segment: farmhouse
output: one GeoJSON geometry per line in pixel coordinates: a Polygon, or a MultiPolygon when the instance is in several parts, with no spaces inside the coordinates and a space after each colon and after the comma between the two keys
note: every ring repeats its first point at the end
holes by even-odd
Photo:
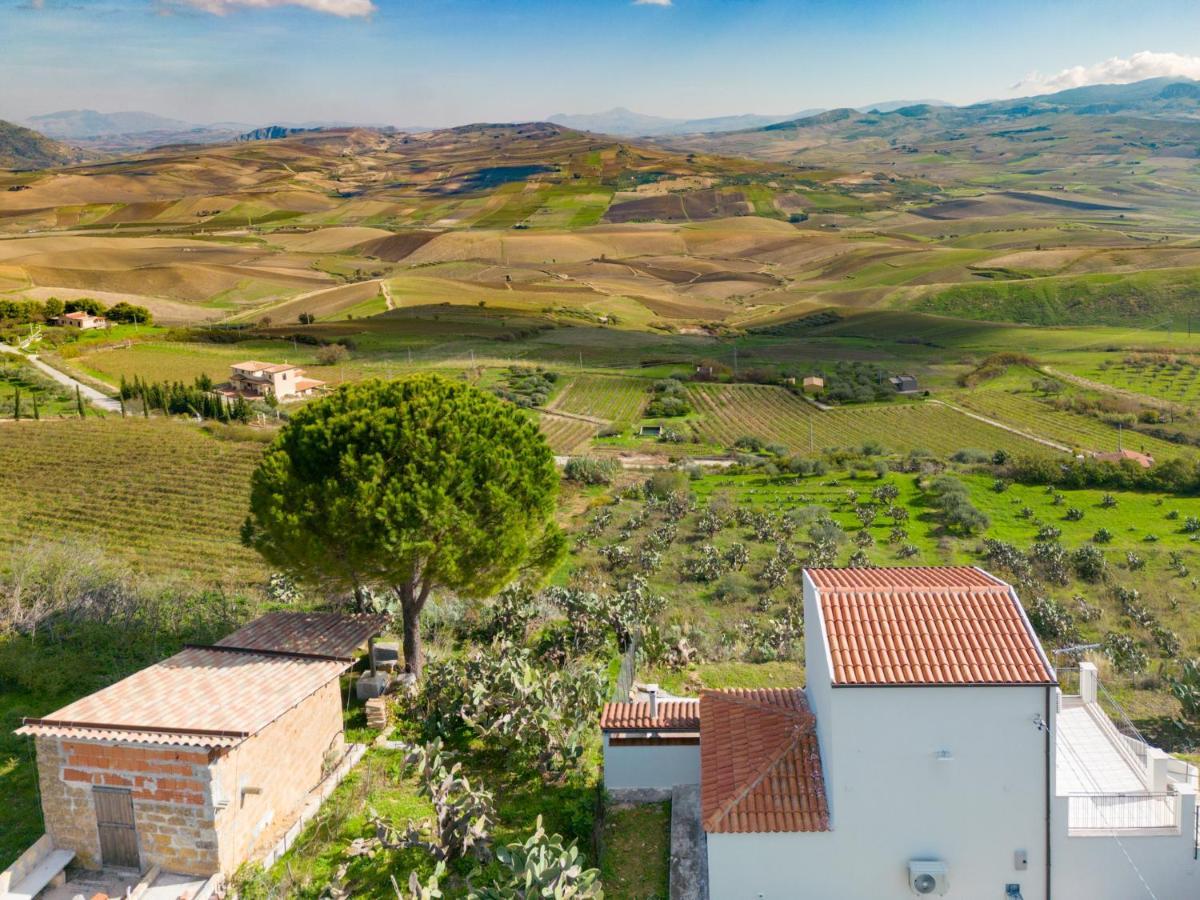
{"type": "Polygon", "coordinates": [[[920,389],[916,377],[909,374],[900,374],[888,378],[889,382],[899,394],[907,394],[918,393],[920,389]]]}
{"type": "Polygon", "coordinates": [[[108,321],[105,317],[81,311],[65,313],[55,318],[54,323],[60,326],[77,328],[81,330],[88,330],[108,327],[108,321]]]}
{"type": "Polygon", "coordinates": [[[1126,460],[1130,460],[1142,468],[1152,468],[1155,462],[1154,457],[1147,454],[1125,449],[1119,451],[1093,454],[1093,458],[1102,462],[1122,463],[1126,460]]]}
{"type": "Polygon", "coordinates": [[[972,567],[805,570],[806,688],[703,691],[694,718],[673,700],[657,701],[657,716],[644,704],[609,704],[603,715],[606,784],[623,791],[698,784],[702,854],[712,898],[779,898],[865,900],[916,895],[980,898],[1124,900],[1142,896],[1188,898],[1200,891],[1196,820],[1196,768],[1147,744],[1109,702],[1091,664],[1054,671],[1011,585],[972,567]],[[674,740],[681,730],[698,726],[697,744],[674,740]]]}
{"type": "Polygon", "coordinates": [[[805,393],[820,393],[824,391],[825,382],[822,376],[807,376],[803,379],[802,388],[805,393]]]}
{"type": "Polygon", "coordinates": [[[247,860],[259,857],[290,829],[313,794],[346,754],[339,678],[353,662],[352,653],[382,629],[381,617],[274,613],[246,626],[212,646],[192,647],[42,718],[26,719],[17,733],[34,736],[46,833],[53,847],[74,853],[76,863],[86,868],[117,867],[145,870],[157,865],[164,871],[200,876],[231,873],[247,860]]]}
{"type": "Polygon", "coordinates": [[[253,398],[272,396],[279,400],[308,396],[320,391],[325,386],[325,382],[304,377],[304,370],[289,364],[273,364],[255,361],[247,361],[232,365],[230,381],[218,387],[218,391],[229,396],[241,396],[253,398]]]}

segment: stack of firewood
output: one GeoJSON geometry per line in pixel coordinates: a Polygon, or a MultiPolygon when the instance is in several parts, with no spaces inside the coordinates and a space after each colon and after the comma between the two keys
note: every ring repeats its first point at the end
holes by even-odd
{"type": "Polygon", "coordinates": [[[376,697],[366,701],[365,705],[368,727],[382,731],[387,727],[389,717],[389,713],[387,703],[384,697],[376,697]]]}

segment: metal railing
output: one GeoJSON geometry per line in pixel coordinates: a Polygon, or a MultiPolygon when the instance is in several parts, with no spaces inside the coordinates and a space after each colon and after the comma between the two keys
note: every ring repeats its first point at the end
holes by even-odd
{"type": "Polygon", "coordinates": [[[1172,791],[1158,793],[1089,793],[1071,794],[1068,798],[1068,832],[1089,831],[1117,831],[1147,829],[1178,829],[1180,825],[1180,796],[1172,791]]]}
{"type": "MultiPolygon", "coordinates": [[[[1136,760],[1144,768],[1147,763],[1147,751],[1150,744],[1131,721],[1121,705],[1112,697],[1101,682],[1097,681],[1097,704],[1106,716],[1122,745],[1136,760]]],[[[1080,695],[1079,668],[1059,668],[1057,672],[1060,689],[1064,697],[1080,695]]]]}

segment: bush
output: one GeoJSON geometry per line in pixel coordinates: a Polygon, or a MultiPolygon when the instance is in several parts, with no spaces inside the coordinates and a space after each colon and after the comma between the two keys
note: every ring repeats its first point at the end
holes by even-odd
{"type": "Polygon", "coordinates": [[[992,454],[982,450],[971,448],[965,448],[957,451],[951,456],[952,461],[964,464],[979,464],[990,463],[992,460],[992,454]]]}
{"type": "Polygon", "coordinates": [[[332,343],[321,346],[317,350],[315,356],[318,364],[326,366],[332,366],[343,362],[349,358],[349,353],[345,347],[338,343],[332,343]]]}
{"type": "Polygon", "coordinates": [[[571,458],[567,463],[564,469],[564,479],[576,483],[589,485],[610,484],[621,470],[620,462],[613,459],[584,456],[571,458]]]}
{"type": "Polygon", "coordinates": [[[1109,529],[1102,527],[1093,535],[1092,540],[1098,544],[1106,544],[1111,542],[1113,538],[1113,534],[1109,529]]]}
{"type": "Polygon", "coordinates": [[[1089,582],[1097,582],[1102,580],[1106,573],[1106,560],[1102,551],[1093,544],[1080,546],[1072,555],[1072,563],[1078,577],[1089,582]]]}

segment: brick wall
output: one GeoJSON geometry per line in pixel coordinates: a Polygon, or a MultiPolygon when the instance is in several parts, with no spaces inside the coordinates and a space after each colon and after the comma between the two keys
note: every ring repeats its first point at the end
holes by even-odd
{"type": "Polygon", "coordinates": [[[342,700],[338,679],[334,679],[312,696],[222,757],[213,767],[214,792],[229,804],[217,810],[216,825],[219,838],[221,871],[230,873],[246,860],[266,850],[293,824],[309,794],[322,780],[328,750],[338,760],[344,751],[342,700]]]}
{"type": "Polygon", "coordinates": [[[217,869],[217,846],[210,785],[209,752],[192,748],[89,742],[48,737],[37,737],[38,767],[46,829],[57,846],[75,850],[78,864],[94,869],[102,864],[92,790],[96,786],[126,788],[131,790],[142,867],[158,864],[167,870],[189,874],[207,875],[217,869]]]}

